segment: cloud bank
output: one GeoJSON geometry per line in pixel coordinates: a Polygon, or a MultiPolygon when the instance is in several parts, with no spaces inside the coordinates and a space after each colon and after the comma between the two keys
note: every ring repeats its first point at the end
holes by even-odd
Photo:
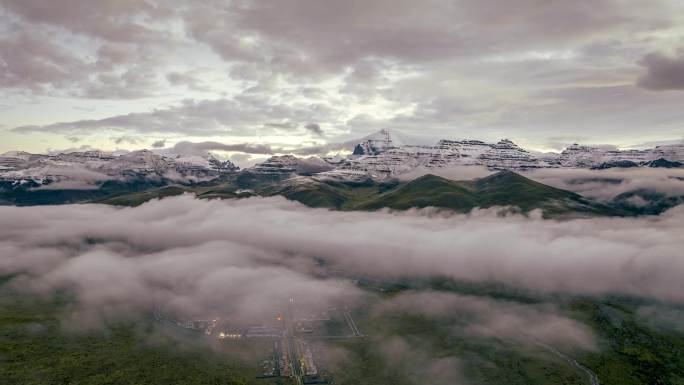
{"type": "Polygon", "coordinates": [[[607,218],[558,222],[520,216],[498,217],[496,210],[478,210],[469,215],[449,214],[428,209],[394,213],[335,212],[307,208],[280,198],[255,198],[226,201],[207,201],[181,196],[147,203],[137,208],[116,208],[98,205],[78,205],[33,208],[0,207],[1,274],[29,273],[31,285],[75,285],[85,297],[117,303],[164,302],[198,312],[193,306],[206,307],[265,301],[269,296],[287,293],[324,298],[356,294],[345,279],[315,279],[321,268],[316,261],[324,260],[330,265],[351,273],[387,279],[400,277],[417,278],[440,276],[471,282],[493,282],[544,293],[568,293],[590,295],[624,294],[680,303],[684,301],[684,263],[680,251],[684,245],[684,208],[678,207],[658,217],[637,219],[607,218]]]}
{"type": "Polygon", "coordinates": [[[578,193],[585,196],[602,201],[608,201],[623,193],[639,190],[646,190],[663,194],[667,196],[684,196],[684,169],[632,168],[616,168],[601,170],[575,169],[545,169],[535,170],[524,175],[539,182],[578,193]]]}
{"type": "Polygon", "coordinates": [[[473,337],[494,338],[510,342],[527,344],[538,342],[567,347],[576,347],[588,350],[596,349],[594,336],[591,330],[578,322],[558,315],[558,310],[548,306],[534,306],[450,293],[425,291],[427,292],[410,292],[404,293],[384,302],[375,309],[377,317],[413,315],[446,322],[451,329],[449,334],[463,338],[473,337]]]}
{"type": "MultiPolygon", "coordinates": [[[[99,204],[34,207],[0,207],[0,277],[11,277],[7,285],[23,293],[53,295],[56,291],[72,293],[74,300],[63,315],[68,327],[99,328],[114,322],[149,319],[151,311],[159,306],[166,312],[193,319],[217,316],[236,324],[254,325],[283,311],[290,297],[309,310],[323,310],[332,306],[362,309],[367,315],[369,353],[383,361],[379,374],[419,384],[427,377],[437,383],[462,383],[464,361],[455,351],[444,348],[433,336],[513,350],[519,354],[538,354],[549,347],[561,347],[565,352],[597,349],[601,342],[588,327],[570,317],[550,300],[530,303],[414,288],[390,297],[360,289],[353,280],[361,278],[378,282],[419,281],[435,277],[486,285],[495,283],[541,299],[575,295],[600,297],[613,294],[640,297],[655,305],[642,308],[639,314],[648,319],[663,303],[684,305],[684,258],[680,255],[684,244],[684,207],[675,208],[658,217],[581,219],[560,222],[516,215],[501,216],[497,209],[477,210],[467,216],[426,209],[403,212],[341,212],[309,208],[282,198],[250,198],[239,200],[199,200],[187,195],[148,202],[136,208],[118,208],[99,204]],[[429,326],[406,333],[400,332],[407,321],[429,326]]],[[[320,347],[333,367],[343,368],[365,358],[360,353],[323,343],[320,347]]],[[[670,328],[682,315],[673,311],[660,317],[658,324],[670,328]]]]}

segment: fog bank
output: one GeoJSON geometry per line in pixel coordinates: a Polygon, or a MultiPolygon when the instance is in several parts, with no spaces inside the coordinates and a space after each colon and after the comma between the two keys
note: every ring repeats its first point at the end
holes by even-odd
{"type": "MultiPolygon", "coordinates": [[[[684,207],[675,208],[658,217],[579,219],[559,222],[517,215],[500,216],[496,209],[478,210],[466,215],[426,209],[401,212],[341,212],[308,208],[280,197],[219,201],[199,200],[187,195],[148,202],[136,208],[118,208],[102,205],[82,205],[31,207],[0,207],[0,275],[13,275],[12,287],[47,294],[65,288],[76,294],[77,304],[74,317],[94,325],[105,320],[137,316],[157,306],[192,317],[229,314],[239,321],[250,322],[280,311],[289,297],[312,308],[365,303],[369,295],[354,285],[351,278],[361,276],[382,280],[445,277],[460,281],[499,284],[535,292],[601,296],[609,294],[629,295],[684,304],[684,236],[684,207]]],[[[477,325],[466,328],[469,334],[500,337],[535,321],[540,322],[536,339],[545,341],[564,330],[573,330],[574,344],[587,349],[590,339],[552,309],[520,309],[496,302],[476,304],[464,298],[438,297],[454,308],[479,314],[477,325]]],[[[431,309],[419,306],[412,308],[428,315],[431,309]]]]}

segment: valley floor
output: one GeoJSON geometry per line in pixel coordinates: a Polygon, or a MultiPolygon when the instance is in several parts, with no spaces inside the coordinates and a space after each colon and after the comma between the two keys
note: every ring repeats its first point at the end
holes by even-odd
{"type": "MultiPolygon", "coordinates": [[[[454,338],[453,328],[466,325],[457,318],[446,321],[418,314],[379,315],[364,307],[354,310],[355,325],[366,337],[325,342],[325,352],[334,352],[330,367],[335,384],[435,384],[459,378],[470,384],[586,384],[591,385],[684,384],[684,331],[680,325],[667,325],[643,315],[643,309],[670,312],[683,310],[659,304],[646,304],[633,299],[535,298],[488,287],[464,285],[453,282],[437,281],[408,288],[405,284],[363,283],[365,290],[382,294],[387,302],[402,292],[430,290],[489,299],[495,298],[519,304],[550,300],[567,315],[589,326],[598,337],[600,347],[595,351],[568,349],[534,341],[483,338],[466,334],[454,338]],[[388,350],[394,359],[388,361],[388,350]]],[[[258,379],[258,363],[264,354],[264,347],[251,343],[218,343],[159,326],[152,318],[134,323],[84,326],[83,320],[69,320],[70,300],[63,298],[41,298],[17,293],[3,287],[0,293],[0,378],[8,384],[293,384],[288,378],[258,379]]]]}

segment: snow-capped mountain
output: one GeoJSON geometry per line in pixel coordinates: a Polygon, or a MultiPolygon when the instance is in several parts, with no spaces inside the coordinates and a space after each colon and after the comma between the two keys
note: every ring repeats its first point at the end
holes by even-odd
{"type": "Polygon", "coordinates": [[[396,140],[391,134],[389,130],[383,129],[378,132],[370,135],[360,140],[360,141],[355,147],[353,151],[353,155],[377,155],[393,148],[397,148],[405,145],[401,142],[396,140]]]}
{"type": "Polygon", "coordinates": [[[85,184],[94,184],[110,180],[126,181],[135,180],[166,180],[183,183],[214,179],[222,174],[239,170],[231,161],[221,161],[209,153],[203,156],[161,155],[148,150],[141,150],[119,155],[98,151],[90,151],[50,154],[32,154],[24,152],[9,152],[0,155],[0,181],[9,182],[14,185],[27,185],[35,187],[43,185],[68,184],[80,183],[85,184]]]}
{"type": "Polygon", "coordinates": [[[365,138],[355,146],[351,155],[347,157],[325,158],[327,162],[334,166],[337,171],[348,170],[364,172],[376,177],[396,175],[408,172],[418,167],[433,168],[467,165],[479,165],[494,169],[507,169],[520,170],[540,168],[595,168],[622,167],[626,164],[633,166],[652,166],[654,161],[661,159],[671,162],[684,162],[684,144],[663,145],[644,150],[619,150],[573,144],[559,153],[536,153],[525,150],[508,139],[503,139],[496,143],[488,143],[477,140],[441,140],[434,145],[398,144],[389,130],[382,130],[377,133],[365,138]]]}
{"type": "Polygon", "coordinates": [[[302,158],[298,158],[292,155],[285,155],[281,156],[272,156],[264,162],[260,163],[248,170],[254,173],[265,175],[280,175],[297,174],[304,175],[315,174],[332,170],[334,167],[329,163],[318,157],[302,158]]]}
{"type": "MultiPolygon", "coordinates": [[[[317,157],[299,158],[292,155],[274,156],[244,172],[281,179],[296,175],[318,175],[322,178],[362,180],[367,177],[380,178],[403,174],[418,168],[437,168],[476,165],[492,169],[583,168],[642,167],[680,167],[684,160],[684,144],[661,145],[651,149],[637,150],[621,150],[573,144],[559,153],[537,153],[526,150],[507,139],[492,143],[476,140],[439,140],[435,145],[411,144],[404,138],[399,139],[389,130],[383,130],[362,139],[350,148],[351,154],[322,159],[317,157]]],[[[210,180],[239,170],[231,161],[222,161],[209,153],[193,155],[141,150],[122,154],[115,154],[98,151],[87,151],[53,154],[33,154],[17,151],[0,154],[0,183],[6,186],[88,188],[104,181],[129,181],[136,180],[187,183],[210,180]]]]}

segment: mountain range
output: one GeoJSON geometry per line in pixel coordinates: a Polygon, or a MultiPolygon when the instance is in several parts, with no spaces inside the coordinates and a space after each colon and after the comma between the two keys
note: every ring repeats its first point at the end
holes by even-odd
{"type": "Polygon", "coordinates": [[[624,167],[681,167],[684,160],[684,144],[661,145],[648,149],[619,150],[612,148],[596,147],[574,144],[566,148],[560,153],[542,153],[525,150],[510,140],[503,139],[496,143],[488,143],[477,140],[440,140],[434,145],[414,145],[397,142],[389,130],[382,130],[377,133],[363,139],[355,147],[351,156],[343,158],[327,158],[326,160],[338,169],[358,170],[380,176],[395,175],[404,173],[418,167],[433,168],[468,165],[479,165],[494,169],[506,169],[521,170],[543,168],[601,168],[624,167]]]}
{"type": "Polygon", "coordinates": [[[11,152],[0,155],[0,204],[26,205],[95,202],[118,204],[136,204],[154,198],[190,192],[202,198],[231,198],[255,195],[267,196],[280,195],[313,207],[371,210],[382,208],[402,209],[432,206],[467,212],[476,207],[515,206],[526,212],[540,207],[546,214],[601,215],[656,214],[680,203],[683,197],[664,197],[649,191],[634,191],[623,194],[611,206],[591,201],[577,194],[538,183],[518,174],[529,170],[549,168],[596,169],[644,167],[653,168],[682,168],[684,161],[684,144],[663,145],[643,150],[619,150],[573,144],[559,153],[539,153],[525,150],[506,138],[494,144],[476,140],[440,140],[434,145],[407,144],[397,138],[387,129],[357,141],[346,156],[300,158],[292,155],[273,156],[263,162],[242,170],[227,160],[220,160],[209,152],[199,155],[174,154],[144,150],[119,154],[91,151],[50,154],[31,154],[24,152],[11,152]],[[499,172],[488,177],[471,181],[455,181],[428,174],[407,183],[396,178],[419,168],[427,171],[460,166],[480,166],[499,172]],[[649,200],[650,206],[631,207],[635,197],[649,200]]]}

